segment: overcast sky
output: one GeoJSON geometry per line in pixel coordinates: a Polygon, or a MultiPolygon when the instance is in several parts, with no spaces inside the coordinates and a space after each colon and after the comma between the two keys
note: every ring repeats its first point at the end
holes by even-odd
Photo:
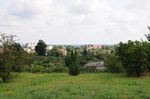
{"type": "Polygon", "coordinates": [[[47,44],[86,44],[90,43],[97,44],[115,44],[121,41],[126,42],[124,41],[131,40],[140,40],[141,38],[145,40],[144,34],[148,32],[147,27],[150,23],[150,0],[0,0],[0,32],[13,33],[17,35],[21,42],[35,42],[40,39],[44,40],[47,44]]]}

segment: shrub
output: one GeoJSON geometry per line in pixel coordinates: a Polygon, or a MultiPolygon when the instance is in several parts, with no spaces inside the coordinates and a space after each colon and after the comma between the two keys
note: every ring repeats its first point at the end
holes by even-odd
{"type": "Polygon", "coordinates": [[[45,73],[58,72],[67,72],[68,70],[66,66],[65,67],[65,63],[62,57],[47,56],[36,56],[32,58],[32,63],[30,64],[32,64],[29,68],[29,70],[28,68],[29,72],[41,72],[45,73]]]}
{"type": "Polygon", "coordinates": [[[79,75],[80,71],[79,63],[75,62],[71,64],[69,70],[69,74],[74,76],[79,75]]]}
{"type": "Polygon", "coordinates": [[[63,66],[59,65],[56,66],[52,64],[46,67],[42,65],[37,65],[33,64],[29,67],[28,71],[34,73],[46,73],[59,72],[67,72],[68,70],[68,68],[63,66]]]}
{"type": "Polygon", "coordinates": [[[113,55],[108,55],[105,60],[106,68],[107,66],[107,71],[113,73],[119,73],[123,72],[123,67],[120,61],[119,61],[117,56],[113,55]]]}
{"type": "Polygon", "coordinates": [[[44,71],[44,67],[40,65],[33,65],[33,63],[29,69],[30,72],[35,73],[42,73],[44,71]]]}
{"type": "Polygon", "coordinates": [[[0,78],[4,81],[2,82],[7,82],[11,80],[13,76],[11,72],[1,72],[0,74],[0,78]]]}
{"type": "Polygon", "coordinates": [[[53,67],[51,70],[51,72],[60,72],[58,73],[62,72],[60,73],[64,72],[67,72],[68,70],[68,68],[63,66],[55,66],[57,67],[53,67]]]}

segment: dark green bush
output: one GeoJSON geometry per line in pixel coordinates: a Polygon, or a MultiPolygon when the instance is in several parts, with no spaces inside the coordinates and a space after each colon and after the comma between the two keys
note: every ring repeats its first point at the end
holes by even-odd
{"type": "Polygon", "coordinates": [[[80,68],[79,63],[72,63],[69,68],[69,74],[74,76],[79,75],[80,71],[80,68]]]}
{"type": "Polygon", "coordinates": [[[123,72],[123,67],[121,63],[118,59],[118,57],[112,54],[113,55],[108,55],[105,60],[105,64],[107,69],[106,68],[107,72],[115,73],[119,73],[123,72]]]}
{"type": "Polygon", "coordinates": [[[7,82],[12,79],[12,76],[10,72],[0,72],[0,78],[4,81],[2,82],[7,82]]]}

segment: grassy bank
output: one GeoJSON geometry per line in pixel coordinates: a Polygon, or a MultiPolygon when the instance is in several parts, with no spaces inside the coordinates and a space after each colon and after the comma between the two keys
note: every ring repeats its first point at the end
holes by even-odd
{"type": "Polygon", "coordinates": [[[67,74],[62,73],[42,74],[20,73],[17,78],[15,78],[12,82],[8,83],[0,83],[0,99],[150,99],[150,77],[134,78],[128,78],[124,76],[115,74],[100,73],[94,74],[82,74],[76,77],[70,76],[67,74]]]}

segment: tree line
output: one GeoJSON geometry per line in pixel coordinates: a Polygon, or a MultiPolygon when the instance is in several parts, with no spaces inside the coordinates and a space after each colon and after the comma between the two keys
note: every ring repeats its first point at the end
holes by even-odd
{"type": "MultiPolygon", "coordinates": [[[[67,52],[66,56],[62,55],[58,50],[59,47],[54,46],[52,50],[50,51],[46,57],[46,44],[43,40],[39,40],[36,47],[35,48],[36,54],[30,54],[26,52],[16,40],[16,36],[14,35],[6,35],[5,33],[1,33],[0,36],[0,78],[5,82],[9,81],[13,77],[13,73],[16,72],[23,72],[25,71],[35,73],[40,73],[44,72],[48,73],[55,72],[68,72],[69,75],[73,75],[75,76],[80,74],[80,72],[83,72],[83,66],[87,63],[91,61],[98,61],[103,60],[105,63],[106,68],[107,68],[105,72],[120,73],[126,73],[128,77],[129,76],[139,77],[143,75],[145,72],[149,72],[150,70],[150,43],[146,41],[132,41],[130,40],[126,43],[121,42],[113,47],[105,49],[103,50],[108,50],[108,53],[107,51],[105,52],[101,49],[95,49],[89,50],[84,47],[79,48],[75,48],[71,46],[67,46],[66,48],[67,52]]],[[[149,41],[150,41],[150,36],[148,35],[146,36],[149,41]]]]}
{"type": "MultiPolygon", "coordinates": [[[[125,72],[127,75],[128,76],[141,77],[139,76],[145,75],[143,74],[150,71],[150,43],[146,41],[134,41],[130,40],[126,43],[120,42],[119,44],[115,46],[115,50],[112,54],[108,55],[108,58],[106,60],[108,71],[117,73],[120,72],[125,72]]],[[[146,36],[147,40],[150,41],[150,34],[149,34],[147,35],[146,36]]],[[[149,29],[150,31],[150,28],[148,28],[149,29]]]]}

